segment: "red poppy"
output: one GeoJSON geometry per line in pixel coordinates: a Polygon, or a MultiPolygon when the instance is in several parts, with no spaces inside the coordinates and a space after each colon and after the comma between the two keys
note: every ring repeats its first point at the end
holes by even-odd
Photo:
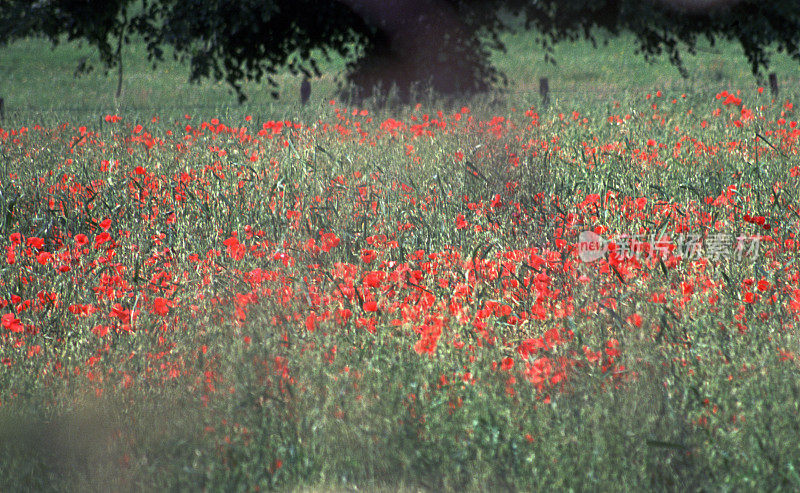
{"type": "Polygon", "coordinates": [[[169,312],[170,303],[165,298],[161,297],[157,297],[153,302],[153,313],[160,316],[166,316],[169,312]]]}
{"type": "Polygon", "coordinates": [[[11,332],[17,332],[15,333],[23,332],[24,327],[20,320],[12,313],[7,313],[2,316],[2,326],[11,332]]]}
{"type": "Polygon", "coordinates": [[[39,264],[44,265],[51,261],[53,259],[53,255],[49,252],[41,252],[37,255],[36,259],[39,264]]]}
{"type": "Polygon", "coordinates": [[[366,264],[368,264],[372,262],[377,256],[376,252],[374,250],[368,249],[362,249],[361,252],[361,260],[366,264]]]}
{"type": "Polygon", "coordinates": [[[100,245],[110,240],[110,238],[111,238],[109,233],[104,231],[95,237],[93,248],[98,249],[100,245]]]}
{"type": "Polygon", "coordinates": [[[32,247],[36,249],[41,249],[44,245],[44,241],[42,238],[34,237],[29,237],[26,242],[29,247],[32,247]]]}

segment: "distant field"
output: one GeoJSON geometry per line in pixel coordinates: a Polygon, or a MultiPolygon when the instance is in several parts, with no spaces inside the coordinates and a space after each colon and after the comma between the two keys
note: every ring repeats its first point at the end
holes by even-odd
{"type": "MultiPolygon", "coordinates": [[[[219,116],[231,111],[266,111],[273,117],[298,113],[299,107],[297,96],[300,79],[288,73],[277,77],[281,85],[279,101],[272,100],[265,84],[245,83],[250,100],[241,108],[226,84],[209,81],[194,85],[188,83],[188,67],[169,60],[153,71],[146,59],[144,44],[133,44],[126,49],[123,95],[118,102],[114,97],[117,81],[115,70],[106,74],[101,67],[86,75],[74,77],[75,69],[83,56],[96,63],[96,53],[89,47],[64,42],[53,50],[47,40],[33,39],[12,44],[0,50],[0,97],[5,97],[7,112],[14,114],[46,111],[88,113],[107,111],[113,108],[147,112],[157,110],[162,117],[167,112],[193,111],[219,116]]],[[[608,45],[594,48],[586,41],[560,44],[555,51],[558,66],[545,63],[533,35],[522,33],[504,37],[509,51],[493,55],[495,63],[509,77],[506,98],[511,104],[525,105],[536,98],[539,77],[549,77],[554,99],[583,101],[661,89],[687,91],[753,88],[756,83],[738,46],[730,43],[702,47],[696,56],[685,57],[691,78],[682,79],[677,70],[664,61],[652,65],[637,54],[634,39],[626,37],[611,40],[608,45]]],[[[345,60],[335,59],[322,64],[323,78],[313,81],[312,102],[325,102],[335,95],[335,79],[341,76],[345,60]]],[[[785,88],[796,86],[798,81],[797,65],[785,56],[775,56],[773,68],[785,88]]]]}

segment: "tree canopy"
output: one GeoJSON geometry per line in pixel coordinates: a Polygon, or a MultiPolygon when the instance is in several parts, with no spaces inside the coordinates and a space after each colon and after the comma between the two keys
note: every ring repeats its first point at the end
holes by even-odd
{"type": "Polygon", "coordinates": [[[294,74],[320,75],[315,56],[337,53],[351,60],[347,67],[347,80],[363,91],[394,85],[405,95],[416,84],[428,84],[436,91],[452,95],[485,91],[503,78],[488,62],[491,49],[504,50],[499,34],[512,29],[532,29],[546,59],[552,59],[552,47],[560,41],[584,38],[596,43],[598,34],[633,34],[645,59],[664,55],[683,72],[682,54],[693,53],[702,37],[713,43],[721,39],[739,42],[755,76],[762,76],[774,51],[785,52],[800,63],[800,2],[793,0],[544,0],[240,0],[6,0],[0,3],[0,44],[31,36],[44,36],[57,45],[63,39],[83,41],[97,48],[101,62],[108,68],[121,67],[123,47],[135,36],[146,41],[149,59],[155,64],[165,59],[165,47],[171,47],[175,57],[190,64],[192,81],[207,77],[226,81],[243,100],[243,80],[265,81],[277,88],[275,75],[286,68],[294,74]]]}

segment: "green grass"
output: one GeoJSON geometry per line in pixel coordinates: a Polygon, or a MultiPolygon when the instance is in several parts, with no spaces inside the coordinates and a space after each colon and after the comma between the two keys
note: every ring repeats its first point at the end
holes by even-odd
{"type": "MultiPolygon", "coordinates": [[[[497,63],[513,76],[507,98],[470,100],[463,114],[428,100],[422,107],[354,113],[320,90],[317,103],[302,109],[291,97],[298,81],[287,78],[286,96],[276,104],[255,90],[248,106],[238,107],[225,88],[214,84],[185,85],[186,69],[173,66],[152,74],[132,46],[124,98],[115,105],[113,77],[71,78],[79,52],[69,46],[50,53],[38,40],[14,44],[0,55],[0,92],[10,108],[0,134],[0,491],[283,490],[304,491],[701,490],[796,490],[800,485],[800,355],[797,229],[800,132],[796,128],[797,91],[785,90],[778,101],[758,91],[729,46],[691,61],[698,72],[720,70],[719,84],[680,80],[673,68],[639,62],[627,41],[592,51],[582,42],[558,48],[559,68],[541,65],[520,35],[497,63]],[[605,237],[620,233],[725,235],[767,234],[750,216],[760,217],[777,241],[747,260],[667,257],[661,262],[579,262],[576,245],[581,231],[603,227],[605,237]],[[539,99],[529,81],[548,75],[557,97],[551,108],[525,114],[539,99]],[[740,88],[741,107],[714,94],[740,88]],[[276,119],[309,123],[273,131],[276,119]]],[[[790,80],[791,66],[778,62],[780,80],[790,80]]]]}
{"type": "MultiPolygon", "coordinates": [[[[557,65],[544,64],[534,38],[524,33],[504,37],[508,49],[506,54],[496,54],[496,64],[510,75],[512,91],[534,93],[538,90],[539,77],[549,77],[556,95],[576,101],[606,97],[625,91],[635,94],[659,89],[694,93],[700,90],[748,89],[757,85],[739,45],[728,42],[721,42],[713,47],[701,42],[696,55],[685,54],[684,61],[689,77],[684,80],[675,68],[662,58],[659,62],[649,63],[638,53],[635,41],[631,36],[605,39],[601,36],[596,49],[588,41],[570,42],[556,45],[554,52],[557,65]]],[[[798,80],[796,63],[786,56],[776,55],[772,60],[771,68],[786,87],[795,87],[798,80]]]]}
{"type": "MultiPolygon", "coordinates": [[[[244,87],[250,97],[250,102],[241,108],[227,84],[210,81],[189,84],[189,68],[170,59],[153,70],[147,59],[144,43],[134,43],[126,47],[124,61],[123,92],[120,99],[116,101],[117,70],[106,72],[101,64],[89,73],[75,76],[75,69],[84,57],[98,65],[97,55],[89,48],[72,43],[63,43],[52,49],[49,42],[38,38],[14,43],[0,51],[0,93],[5,99],[7,111],[12,114],[29,115],[44,112],[70,113],[83,116],[118,109],[163,115],[165,110],[175,114],[181,111],[221,115],[233,109],[241,111],[256,107],[274,114],[299,110],[298,97],[300,80],[287,74],[278,76],[277,80],[281,83],[281,96],[292,101],[275,101],[269,96],[270,88],[265,84],[245,83],[244,87]]],[[[322,61],[321,68],[333,70],[315,83],[315,101],[320,102],[336,90],[333,75],[342,62],[326,63],[322,61]]]]}
{"type": "MultiPolygon", "coordinates": [[[[232,111],[241,113],[266,112],[272,118],[287,117],[302,111],[298,102],[300,78],[286,74],[278,75],[280,99],[276,101],[269,96],[270,89],[265,84],[245,83],[244,88],[250,99],[241,108],[226,84],[209,81],[188,84],[188,67],[168,59],[154,70],[147,61],[145,46],[140,42],[126,46],[122,98],[115,100],[117,77],[115,69],[106,74],[101,65],[89,74],[74,77],[75,69],[83,57],[97,65],[97,55],[90,48],[64,42],[53,49],[46,40],[32,39],[7,45],[0,53],[0,96],[4,97],[9,114],[29,115],[44,112],[72,113],[82,116],[119,109],[162,115],[183,111],[221,116],[232,111]]],[[[743,89],[754,87],[756,83],[738,45],[724,42],[712,47],[702,44],[696,56],[687,55],[685,60],[690,77],[683,80],[675,68],[666,63],[649,63],[636,53],[636,43],[629,37],[613,38],[595,48],[587,41],[570,42],[557,45],[554,54],[558,65],[546,64],[534,37],[526,33],[503,35],[507,53],[494,53],[493,62],[509,77],[505,98],[511,104],[522,105],[537,101],[539,77],[549,77],[553,97],[574,104],[581,101],[598,100],[665,89],[694,93],[700,90],[743,89]]],[[[335,97],[337,79],[342,77],[344,60],[335,58],[329,62],[322,60],[323,77],[313,81],[312,107],[335,97]]],[[[772,67],[784,87],[795,87],[799,81],[796,64],[785,56],[774,56],[772,67]]]]}

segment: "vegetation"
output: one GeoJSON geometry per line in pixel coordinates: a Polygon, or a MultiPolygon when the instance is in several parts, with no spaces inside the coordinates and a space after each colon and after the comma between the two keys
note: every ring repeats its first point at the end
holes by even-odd
{"type": "MultiPolygon", "coordinates": [[[[64,0],[35,2],[11,0],[0,5],[0,39],[2,44],[32,36],[43,36],[55,44],[65,39],[85,42],[96,50],[104,68],[118,68],[117,98],[121,92],[125,47],[139,38],[145,42],[149,62],[162,63],[167,52],[190,66],[192,81],[208,78],[229,83],[242,102],[246,97],[242,84],[251,80],[277,86],[276,75],[287,69],[293,74],[321,75],[318,59],[330,60],[331,54],[349,59],[346,84],[339,89],[359,99],[377,89],[383,94],[391,87],[397,87],[399,97],[408,103],[418,88],[427,87],[440,94],[460,96],[493,89],[503,76],[490,62],[491,51],[506,49],[500,34],[517,30],[532,31],[544,60],[553,60],[553,48],[557,43],[585,38],[594,44],[599,36],[633,35],[645,60],[663,55],[686,76],[682,55],[694,53],[699,42],[736,41],[741,47],[754,75],[761,76],[775,50],[800,61],[800,18],[794,1],[718,0],[695,2],[684,0],[663,0],[655,2],[620,0],[581,2],[509,0],[401,0],[387,3],[358,0],[319,3],[311,0],[242,0],[235,2],[196,0],[115,0],[97,4],[64,0]]],[[[78,63],[78,72],[92,68],[85,58],[78,63]]]]}
{"type": "MultiPolygon", "coordinates": [[[[86,122],[89,116],[121,111],[128,117],[145,121],[153,117],[178,117],[188,113],[208,119],[228,115],[237,119],[249,113],[257,119],[315,119],[322,107],[336,97],[337,87],[346,70],[346,60],[338,57],[320,66],[323,76],[312,79],[311,105],[304,108],[298,104],[300,79],[287,71],[277,74],[279,99],[274,100],[267,89],[254,82],[244,83],[243,90],[251,97],[242,105],[226,85],[207,80],[189,84],[190,67],[177,63],[165,63],[153,71],[148,63],[146,45],[141,41],[131,43],[124,52],[125,75],[120,98],[115,97],[117,82],[116,74],[97,71],[74,76],[76,65],[85,58],[88,64],[100,62],[96,51],[89,47],[66,42],[51,51],[47,40],[29,39],[9,45],[0,54],[0,97],[5,98],[7,119],[19,118],[19,124],[29,124],[46,116],[51,123],[71,118],[86,122]]],[[[524,33],[503,35],[502,42],[509,48],[504,52],[492,52],[492,64],[508,75],[508,86],[496,96],[489,94],[483,100],[492,102],[492,109],[529,106],[538,91],[538,78],[548,76],[554,102],[568,109],[598,104],[666,89],[680,94],[715,93],[723,89],[732,90],[758,87],[740,48],[735,43],[701,44],[696,55],[683,60],[690,77],[684,79],[674,67],[664,63],[649,63],[636,54],[636,39],[630,36],[617,37],[612,43],[594,48],[587,40],[556,45],[553,55],[559,62],[555,65],[545,62],[537,50],[535,39],[524,33]]],[[[790,90],[800,82],[794,61],[789,56],[774,56],[770,68],[776,72],[783,90],[790,90]]],[[[432,107],[446,104],[422,91],[419,99],[432,107]]]]}
{"type": "MultiPolygon", "coordinates": [[[[62,87],[49,77],[50,93],[33,75],[44,68],[7,61],[29,53],[75,61],[82,52],[42,53],[39,41],[24,41],[3,52],[0,85],[10,108],[0,136],[0,490],[149,490],[366,489],[370,490],[637,489],[797,489],[800,370],[798,366],[798,137],[795,93],[786,90],[777,98],[753,85],[746,67],[729,62],[730,44],[693,61],[698,81],[719,69],[720,77],[693,91],[664,66],[639,66],[619,44],[588,53],[586,44],[559,47],[577,56],[549,74],[510,53],[495,58],[518,76],[500,105],[476,99],[459,106],[433,99],[412,106],[381,110],[339,102],[316,86],[313,105],[257,100],[240,107],[218,84],[181,85],[189,68],[171,64],[152,74],[134,56],[118,109],[113,107],[114,80],[94,73],[62,87]],[[526,80],[541,72],[553,77],[564,91],[545,109],[527,91],[526,80]],[[620,246],[589,263],[580,242],[588,230],[620,246]],[[597,60],[625,59],[613,79],[597,60]],[[180,108],[215,96],[220,107],[180,108]],[[599,98],[587,95],[600,81],[611,86],[599,98]],[[649,245],[633,251],[625,233],[649,245]],[[737,240],[760,249],[736,252],[737,240]],[[640,87],[623,79],[636,70],[640,87]],[[698,256],[689,248],[696,239],[703,247],[698,256]]],[[[522,52],[525,38],[508,38],[522,52]]]]}

